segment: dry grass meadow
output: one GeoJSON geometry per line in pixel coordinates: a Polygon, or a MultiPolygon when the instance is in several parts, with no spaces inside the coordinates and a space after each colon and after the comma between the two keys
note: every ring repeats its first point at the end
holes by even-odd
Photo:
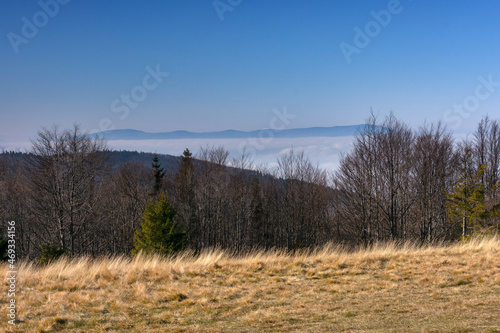
{"type": "MultiPolygon", "coordinates": [[[[500,237],[446,246],[432,246],[422,247],[388,244],[351,252],[339,248],[329,247],[306,253],[292,255],[280,252],[257,252],[242,256],[232,256],[221,251],[209,251],[197,257],[187,254],[174,258],[151,257],[61,260],[44,267],[19,263],[16,295],[18,322],[14,328],[7,323],[7,281],[1,284],[2,321],[0,331],[11,332],[500,332],[500,237]]],[[[6,276],[7,265],[1,264],[0,271],[6,276]]]]}

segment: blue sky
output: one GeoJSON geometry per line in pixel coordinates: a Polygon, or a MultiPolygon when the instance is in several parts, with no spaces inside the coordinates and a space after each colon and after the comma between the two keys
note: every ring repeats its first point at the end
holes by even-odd
{"type": "Polygon", "coordinates": [[[425,0],[377,1],[219,0],[219,14],[212,0],[157,0],[145,1],[49,0],[35,1],[1,0],[0,8],[0,139],[34,136],[40,126],[56,124],[66,128],[76,122],[89,131],[100,127],[131,128],[153,132],[178,130],[211,131],[228,129],[251,130],[268,127],[275,109],[286,109],[295,116],[288,127],[349,125],[363,123],[371,109],[382,116],[393,110],[397,117],[416,127],[425,122],[443,121],[458,131],[472,131],[482,115],[487,114],[496,119],[500,109],[500,31],[500,2],[491,0],[478,2],[462,0],[444,2],[425,0]],[[369,38],[347,61],[340,45],[356,46],[356,26],[369,38]],[[158,69],[169,74],[157,81],[147,75],[158,69]],[[127,106],[121,96],[133,93],[139,98],[127,106]],[[386,21],[378,23],[372,12],[380,14],[386,21]],[[27,21],[38,30],[36,34],[25,27],[27,21]],[[390,22],[381,13],[389,12],[390,22]],[[49,14],[44,14],[42,7],[49,8],[49,14]]]}

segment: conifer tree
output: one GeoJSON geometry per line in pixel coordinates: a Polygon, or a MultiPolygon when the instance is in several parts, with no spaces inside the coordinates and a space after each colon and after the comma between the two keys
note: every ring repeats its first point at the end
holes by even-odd
{"type": "Polygon", "coordinates": [[[177,218],[188,231],[189,244],[195,247],[197,246],[193,241],[198,235],[198,225],[196,215],[195,184],[195,178],[193,161],[191,152],[186,148],[181,156],[181,160],[176,178],[176,192],[178,203],[176,207],[178,215],[177,218]]]}
{"type": "Polygon", "coordinates": [[[181,161],[176,178],[178,185],[178,191],[179,199],[182,203],[186,204],[191,205],[194,200],[194,167],[192,159],[192,153],[186,148],[181,156],[181,161]]]}
{"type": "Polygon", "coordinates": [[[143,220],[140,229],[137,229],[134,240],[134,248],[131,254],[135,255],[142,251],[147,254],[152,253],[156,253],[165,255],[180,251],[185,247],[185,237],[186,233],[180,229],[180,228],[174,221],[175,212],[167,199],[166,195],[162,194],[156,198],[151,198],[146,207],[143,216],[143,220]]]}
{"type": "Polygon", "coordinates": [[[447,203],[449,216],[453,220],[460,221],[462,225],[462,238],[466,236],[468,232],[468,226],[476,227],[480,225],[480,220],[485,218],[488,214],[485,208],[485,192],[483,184],[481,180],[484,174],[485,166],[481,165],[475,172],[473,166],[471,156],[472,152],[467,146],[461,159],[461,165],[459,178],[452,191],[448,194],[447,203]]]}
{"type": "Polygon", "coordinates": [[[154,196],[159,194],[162,188],[163,179],[165,175],[165,169],[161,167],[161,163],[159,163],[158,155],[156,153],[153,158],[152,166],[154,173],[155,182],[152,195],[154,196]]]}
{"type": "Polygon", "coordinates": [[[257,177],[254,177],[251,182],[252,190],[252,195],[251,208],[252,206],[251,221],[252,225],[250,237],[253,237],[250,244],[257,244],[265,246],[268,240],[264,232],[265,209],[263,200],[261,196],[261,186],[257,177]]]}

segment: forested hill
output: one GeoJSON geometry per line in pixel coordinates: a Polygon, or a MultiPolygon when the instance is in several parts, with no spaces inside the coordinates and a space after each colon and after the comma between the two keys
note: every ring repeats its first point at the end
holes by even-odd
{"type": "MultiPolygon", "coordinates": [[[[147,206],[159,204],[161,214],[179,228],[171,236],[182,241],[155,241],[154,245],[163,250],[165,244],[188,247],[194,250],[217,247],[239,252],[254,248],[275,248],[292,250],[323,245],[329,242],[364,245],[388,240],[426,242],[457,239],[500,230],[500,144],[500,122],[485,117],[479,124],[471,140],[455,143],[452,134],[438,124],[415,130],[390,115],[380,123],[373,117],[370,126],[356,137],[351,151],[341,159],[339,168],[332,175],[314,164],[301,152],[291,151],[279,155],[275,166],[251,171],[249,156],[231,159],[228,150],[223,147],[208,147],[200,149],[195,160],[187,150],[180,157],[160,155],[153,165],[153,153],[119,152],[103,153],[105,142],[77,134],[78,128],[61,132],[45,130],[33,147],[33,155],[17,153],[0,154],[0,220],[16,222],[16,257],[39,258],[42,250],[59,249],[70,254],[91,256],[129,254],[143,243],[133,243],[138,229],[156,231],[157,227],[143,224],[147,206]]],[[[146,244],[155,239],[155,232],[140,240],[146,244]]]]}
{"type": "MultiPolygon", "coordinates": [[[[145,165],[147,167],[151,167],[152,160],[156,154],[147,152],[127,151],[110,151],[110,160],[114,162],[119,165],[128,162],[138,162],[145,165]]],[[[164,169],[168,172],[176,172],[179,166],[181,158],[178,156],[169,155],[165,154],[157,154],[159,162],[164,169]]]]}
{"type": "MultiPolygon", "coordinates": [[[[118,166],[127,162],[137,162],[142,164],[147,167],[151,167],[152,160],[155,154],[147,152],[127,151],[109,151],[109,157],[110,161],[115,163],[115,166],[118,166]]],[[[177,171],[181,158],[178,156],[169,155],[165,154],[157,154],[159,161],[164,169],[168,172],[173,172],[177,171]]],[[[29,154],[27,153],[10,151],[5,151],[0,153],[0,154],[13,160],[17,160],[21,159],[29,154]]]]}
{"type": "MultiPolygon", "coordinates": [[[[113,168],[117,168],[126,163],[130,162],[142,164],[146,168],[152,168],[152,160],[156,154],[158,158],[158,161],[163,169],[168,173],[177,173],[182,157],[165,154],[158,154],[147,152],[128,151],[122,150],[124,151],[109,151],[108,160],[113,164],[113,168]]],[[[6,158],[14,162],[19,161],[30,154],[16,151],[4,151],[0,153],[0,158],[6,158]]],[[[245,171],[251,175],[260,175],[261,173],[250,170],[245,171]]],[[[237,171],[237,168],[225,165],[226,169],[229,171],[237,171]]],[[[193,157],[193,161],[196,165],[201,162],[193,157]]]]}

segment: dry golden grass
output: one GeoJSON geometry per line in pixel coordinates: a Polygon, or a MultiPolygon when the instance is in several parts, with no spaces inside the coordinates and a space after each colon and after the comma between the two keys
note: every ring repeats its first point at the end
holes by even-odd
{"type": "MultiPolygon", "coordinates": [[[[333,247],[328,247],[307,253],[290,255],[282,252],[257,252],[242,256],[232,256],[219,251],[209,251],[197,257],[187,254],[174,258],[146,257],[128,258],[60,260],[46,267],[37,267],[27,263],[18,265],[17,296],[18,323],[15,328],[8,324],[6,315],[1,316],[0,331],[27,332],[500,332],[500,238],[492,238],[448,246],[421,247],[389,244],[352,252],[333,247]]],[[[8,285],[4,281],[1,286],[1,313],[6,314],[8,285]]],[[[0,270],[4,276],[8,267],[2,264],[0,270]]]]}

